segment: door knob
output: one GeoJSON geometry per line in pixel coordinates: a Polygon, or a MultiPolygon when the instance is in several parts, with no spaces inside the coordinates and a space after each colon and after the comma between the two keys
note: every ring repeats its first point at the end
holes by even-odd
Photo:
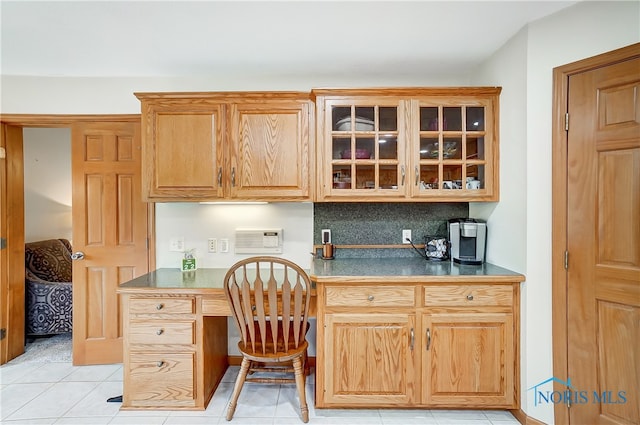
{"type": "Polygon", "coordinates": [[[71,259],[74,260],[80,260],[84,259],[84,253],[80,251],[79,251],[77,252],[76,252],[71,255],[71,259]]]}

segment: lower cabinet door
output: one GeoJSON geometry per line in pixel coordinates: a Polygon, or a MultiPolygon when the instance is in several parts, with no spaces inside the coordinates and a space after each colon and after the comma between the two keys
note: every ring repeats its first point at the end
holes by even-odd
{"type": "Polygon", "coordinates": [[[410,404],[414,398],[416,377],[414,372],[415,328],[415,314],[348,314],[336,313],[324,315],[325,322],[324,351],[325,355],[323,371],[324,377],[324,388],[319,389],[322,400],[317,404],[324,407],[341,406],[397,406],[410,404]]]}
{"type": "Polygon", "coordinates": [[[124,372],[129,374],[129,382],[125,383],[124,402],[126,406],[134,407],[179,408],[190,408],[196,406],[195,383],[195,353],[184,352],[186,353],[129,353],[129,370],[124,372]],[[130,399],[130,395],[134,395],[136,399],[130,399]]]}
{"type": "Polygon", "coordinates": [[[465,406],[504,408],[515,408],[514,391],[514,354],[513,315],[506,313],[469,313],[461,314],[448,313],[423,315],[422,328],[422,345],[421,350],[423,354],[422,373],[422,402],[431,406],[448,407],[465,406]]]}

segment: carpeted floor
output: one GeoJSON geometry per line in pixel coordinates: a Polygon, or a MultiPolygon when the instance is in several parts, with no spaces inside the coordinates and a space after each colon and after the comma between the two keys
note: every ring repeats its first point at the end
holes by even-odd
{"type": "Polygon", "coordinates": [[[28,338],[26,342],[25,353],[8,362],[14,364],[26,362],[72,362],[72,333],[63,334],[46,337],[28,338]]]}

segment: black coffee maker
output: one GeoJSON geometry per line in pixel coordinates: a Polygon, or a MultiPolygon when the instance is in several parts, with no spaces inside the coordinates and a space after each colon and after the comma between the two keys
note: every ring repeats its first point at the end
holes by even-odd
{"type": "Polygon", "coordinates": [[[451,250],[451,258],[455,263],[471,265],[480,265],[484,263],[485,259],[486,242],[487,230],[486,221],[478,219],[468,218],[458,218],[448,220],[449,234],[449,238],[451,250]]]}

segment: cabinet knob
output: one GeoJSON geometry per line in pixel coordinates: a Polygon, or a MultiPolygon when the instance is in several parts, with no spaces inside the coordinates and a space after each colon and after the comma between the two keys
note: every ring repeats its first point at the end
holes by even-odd
{"type": "Polygon", "coordinates": [[[156,364],[157,367],[162,367],[164,365],[164,361],[158,361],[156,364]]]}
{"type": "Polygon", "coordinates": [[[158,329],[156,332],[157,335],[162,335],[164,332],[164,330],[162,329],[158,329]]]}
{"type": "Polygon", "coordinates": [[[474,298],[472,294],[470,294],[466,296],[467,300],[472,301],[474,298]]]}
{"type": "Polygon", "coordinates": [[[374,296],[373,295],[369,295],[367,299],[370,301],[373,301],[374,300],[374,296]]]}
{"type": "Polygon", "coordinates": [[[156,309],[159,310],[160,310],[165,306],[161,303],[160,303],[156,305],[156,309]]]}

